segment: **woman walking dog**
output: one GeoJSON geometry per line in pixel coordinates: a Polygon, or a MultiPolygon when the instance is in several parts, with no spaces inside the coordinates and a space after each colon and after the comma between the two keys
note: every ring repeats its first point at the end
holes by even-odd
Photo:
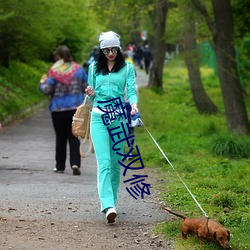
{"type": "Polygon", "coordinates": [[[117,213],[115,205],[117,201],[120,182],[121,167],[117,161],[121,161],[122,157],[116,153],[123,153],[124,145],[124,141],[119,144],[119,151],[114,151],[113,149],[114,143],[111,138],[109,132],[121,124],[121,122],[126,123],[127,121],[125,118],[112,120],[108,125],[104,125],[103,118],[105,106],[111,99],[120,99],[123,107],[125,107],[124,92],[126,88],[127,97],[131,105],[131,115],[138,113],[137,103],[138,102],[135,81],[135,71],[133,65],[129,63],[126,63],[121,52],[120,41],[120,36],[114,32],[109,31],[100,34],[99,38],[100,46],[100,52],[97,60],[92,63],[89,68],[88,81],[89,86],[86,88],[86,92],[93,101],[93,106],[91,118],[90,132],[93,143],[96,156],[98,170],[97,177],[97,185],[101,206],[101,211],[106,214],[106,216],[108,223],[114,223],[117,213]]]}

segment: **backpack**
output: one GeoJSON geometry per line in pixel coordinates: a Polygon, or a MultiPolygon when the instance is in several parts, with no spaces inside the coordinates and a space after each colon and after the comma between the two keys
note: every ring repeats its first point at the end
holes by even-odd
{"type": "Polygon", "coordinates": [[[79,147],[81,157],[84,158],[88,155],[90,151],[94,152],[93,150],[93,146],[92,141],[90,135],[90,118],[92,107],[92,103],[86,103],[88,96],[86,95],[84,99],[84,101],[77,109],[72,119],[72,132],[74,136],[78,138],[81,142],[80,145],[80,149],[79,147]],[[83,153],[83,146],[88,139],[89,141],[89,148],[86,153],[83,153]]]}

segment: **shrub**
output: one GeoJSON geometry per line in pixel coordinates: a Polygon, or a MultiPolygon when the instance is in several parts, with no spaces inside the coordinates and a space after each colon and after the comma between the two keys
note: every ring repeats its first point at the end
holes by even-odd
{"type": "Polygon", "coordinates": [[[236,207],[237,205],[235,200],[232,195],[227,192],[220,192],[222,193],[215,194],[212,198],[210,202],[212,205],[217,206],[223,208],[227,208],[232,209],[236,207]]]}
{"type": "Polygon", "coordinates": [[[238,136],[234,135],[229,135],[223,136],[223,135],[213,139],[211,145],[211,150],[213,154],[217,155],[234,159],[245,158],[249,158],[250,154],[250,149],[249,142],[247,142],[248,138],[242,138],[238,136]]]}

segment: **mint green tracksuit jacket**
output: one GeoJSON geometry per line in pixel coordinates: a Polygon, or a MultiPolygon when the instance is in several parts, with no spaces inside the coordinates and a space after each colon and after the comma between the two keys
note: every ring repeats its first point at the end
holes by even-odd
{"type": "MultiPolygon", "coordinates": [[[[103,212],[110,207],[115,207],[118,197],[118,193],[121,176],[121,167],[118,161],[121,161],[122,157],[115,152],[123,153],[124,149],[124,142],[120,143],[119,144],[120,151],[114,151],[112,148],[115,142],[114,143],[107,129],[113,129],[119,126],[121,127],[121,122],[128,123],[126,119],[120,120],[117,119],[108,125],[104,125],[102,118],[102,114],[98,112],[92,111],[91,117],[90,132],[94,147],[97,163],[97,187],[101,205],[101,211],[103,212]]],[[[124,107],[125,106],[124,93],[126,90],[128,101],[129,99],[130,104],[138,102],[135,81],[135,73],[134,66],[129,63],[117,72],[111,72],[107,75],[97,74],[95,73],[94,64],[96,63],[92,63],[89,68],[88,77],[88,84],[95,89],[95,97],[91,98],[93,101],[93,111],[98,106],[104,108],[105,104],[99,103],[97,101],[108,101],[112,99],[120,97],[124,107]]],[[[120,139],[125,138],[122,134],[120,139]]]]}

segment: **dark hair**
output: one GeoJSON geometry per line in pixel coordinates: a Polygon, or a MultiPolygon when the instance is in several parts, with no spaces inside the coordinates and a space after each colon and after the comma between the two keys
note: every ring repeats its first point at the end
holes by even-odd
{"type": "MultiPolygon", "coordinates": [[[[104,75],[109,74],[109,71],[107,63],[107,59],[105,55],[103,53],[101,49],[98,57],[96,65],[96,72],[104,75]]],[[[112,71],[115,72],[117,72],[126,65],[125,60],[119,48],[117,54],[117,55],[115,59],[115,64],[112,71]]]]}
{"type": "Polygon", "coordinates": [[[59,58],[64,60],[64,62],[69,62],[73,61],[73,59],[71,55],[71,53],[68,47],[64,45],[62,45],[58,47],[54,53],[54,57],[56,58],[61,57],[59,58]]]}

